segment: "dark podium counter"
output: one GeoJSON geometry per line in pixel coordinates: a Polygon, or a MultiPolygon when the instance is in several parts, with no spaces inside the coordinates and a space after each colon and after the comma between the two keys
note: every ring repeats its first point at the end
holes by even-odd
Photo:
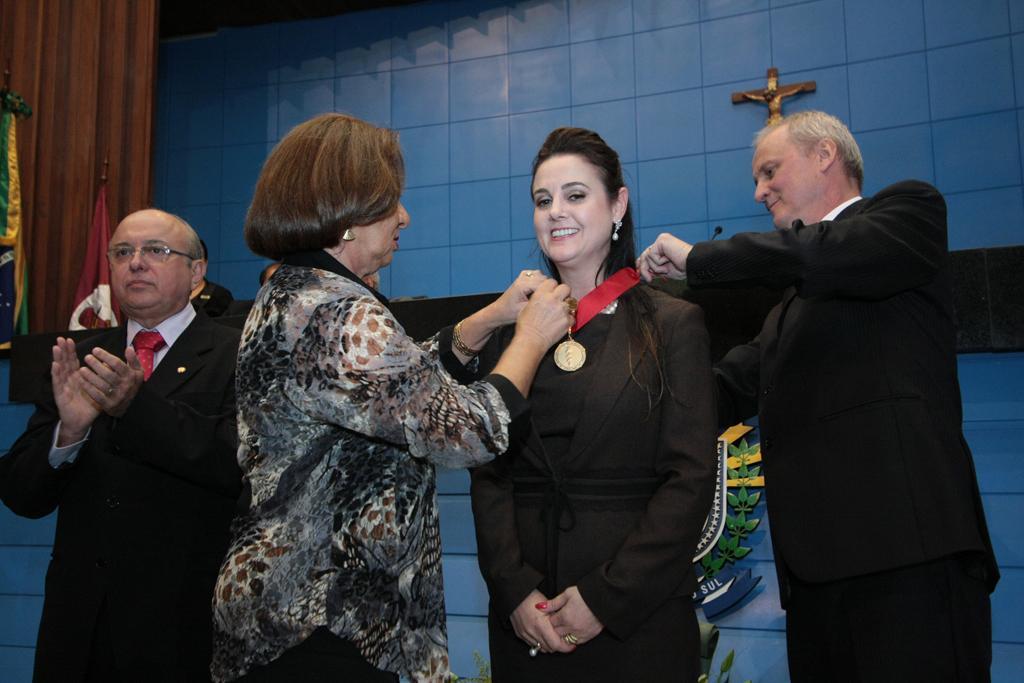
{"type": "MultiPolygon", "coordinates": [[[[957,251],[951,254],[955,306],[958,324],[957,345],[959,352],[1024,351],[1024,246],[957,251]]],[[[717,360],[735,345],[748,341],[756,335],[768,311],[779,301],[780,293],[762,288],[744,289],[691,290],[681,283],[664,281],[656,286],[703,307],[711,341],[712,358],[717,360]]],[[[96,334],[95,330],[71,332],[54,332],[17,336],[12,342],[9,401],[28,402],[34,400],[48,375],[52,344],[56,336],[69,336],[78,342],[96,334]]],[[[438,330],[472,313],[496,298],[496,293],[428,299],[397,299],[392,302],[394,313],[409,335],[416,339],[426,339],[438,330]]],[[[214,319],[223,324],[241,328],[245,320],[244,314],[214,319]]]]}

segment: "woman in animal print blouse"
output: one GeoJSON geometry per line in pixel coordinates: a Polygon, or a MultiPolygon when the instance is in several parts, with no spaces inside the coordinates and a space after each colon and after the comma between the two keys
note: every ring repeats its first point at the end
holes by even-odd
{"type": "Polygon", "coordinates": [[[434,466],[464,467],[488,462],[508,447],[510,424],[524,412],[526,395],[541,357],[568,327],[567,287],[537,276],[539,284],[515,285],[476,317],[517,323],[518,335],[493,372],[481,382],[461,385],[444,369],[437,350],[451,345],[451,336],[418,344],[408,337],[389,309],[387,300],[361,279],[389,263],[410,217],[399,201],[405,173],[396,134],[345,115],[326,113],[296,127],[274,149],[261,172],[244,230],[251,251],[283,263],[258,294],[243,331],[237,371],[239,462],[251,493],[248,509],[234,520],[232,544],[222,566],[214,598],[214,680],[276,681],[321,680],[397,681],[399,675],[415,681],[444,681],[449,679],[434,466]]]}

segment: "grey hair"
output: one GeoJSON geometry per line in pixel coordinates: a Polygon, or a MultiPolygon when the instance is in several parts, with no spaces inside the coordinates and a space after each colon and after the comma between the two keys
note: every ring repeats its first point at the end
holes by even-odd
{"type": "Polygon", "coordinates": [[[830,140],[834,142],[846,175],[856,181],[859,190],[863,184],[863,159],[860,149],[847,126],[834,116],[821,111],[812,110],[793,113],[783,117],[780,123],[761,129],[757,134],[754,141],[755,148],[761,143],[764,137],[779,125],[786,125],[789,139],[804,150],[808,151],[821,140],[830,140]]]}

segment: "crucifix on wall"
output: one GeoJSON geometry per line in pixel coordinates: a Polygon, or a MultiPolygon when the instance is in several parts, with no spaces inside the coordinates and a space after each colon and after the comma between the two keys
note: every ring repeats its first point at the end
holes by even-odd
{"type": "Polygon", "coordinates": [[[733,104],[749,101],[764,103],[768,105],[769,115],[765,125],[776,125],[782,118],[782,101],[785,97],[789,97],[801,92],[812,92],[816,90],[816,81],[808,81],[780,86],[778,82],[778,68],[770,67],[767,71],[767,86],[762,89],[732,93],[731,97],[733,104]]]}

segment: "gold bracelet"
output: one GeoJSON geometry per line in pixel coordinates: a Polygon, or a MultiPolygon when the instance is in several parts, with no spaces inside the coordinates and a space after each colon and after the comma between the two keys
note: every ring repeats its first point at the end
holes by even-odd
{"type": "Polygon", "coordinates": [[[471,349],[463,340],[460,333],[464,320],[460,320],[455,326],[453,332],[452,340],[456,350],[465,356],[472,357],[478,355],[479,351],[471,349]]]}

